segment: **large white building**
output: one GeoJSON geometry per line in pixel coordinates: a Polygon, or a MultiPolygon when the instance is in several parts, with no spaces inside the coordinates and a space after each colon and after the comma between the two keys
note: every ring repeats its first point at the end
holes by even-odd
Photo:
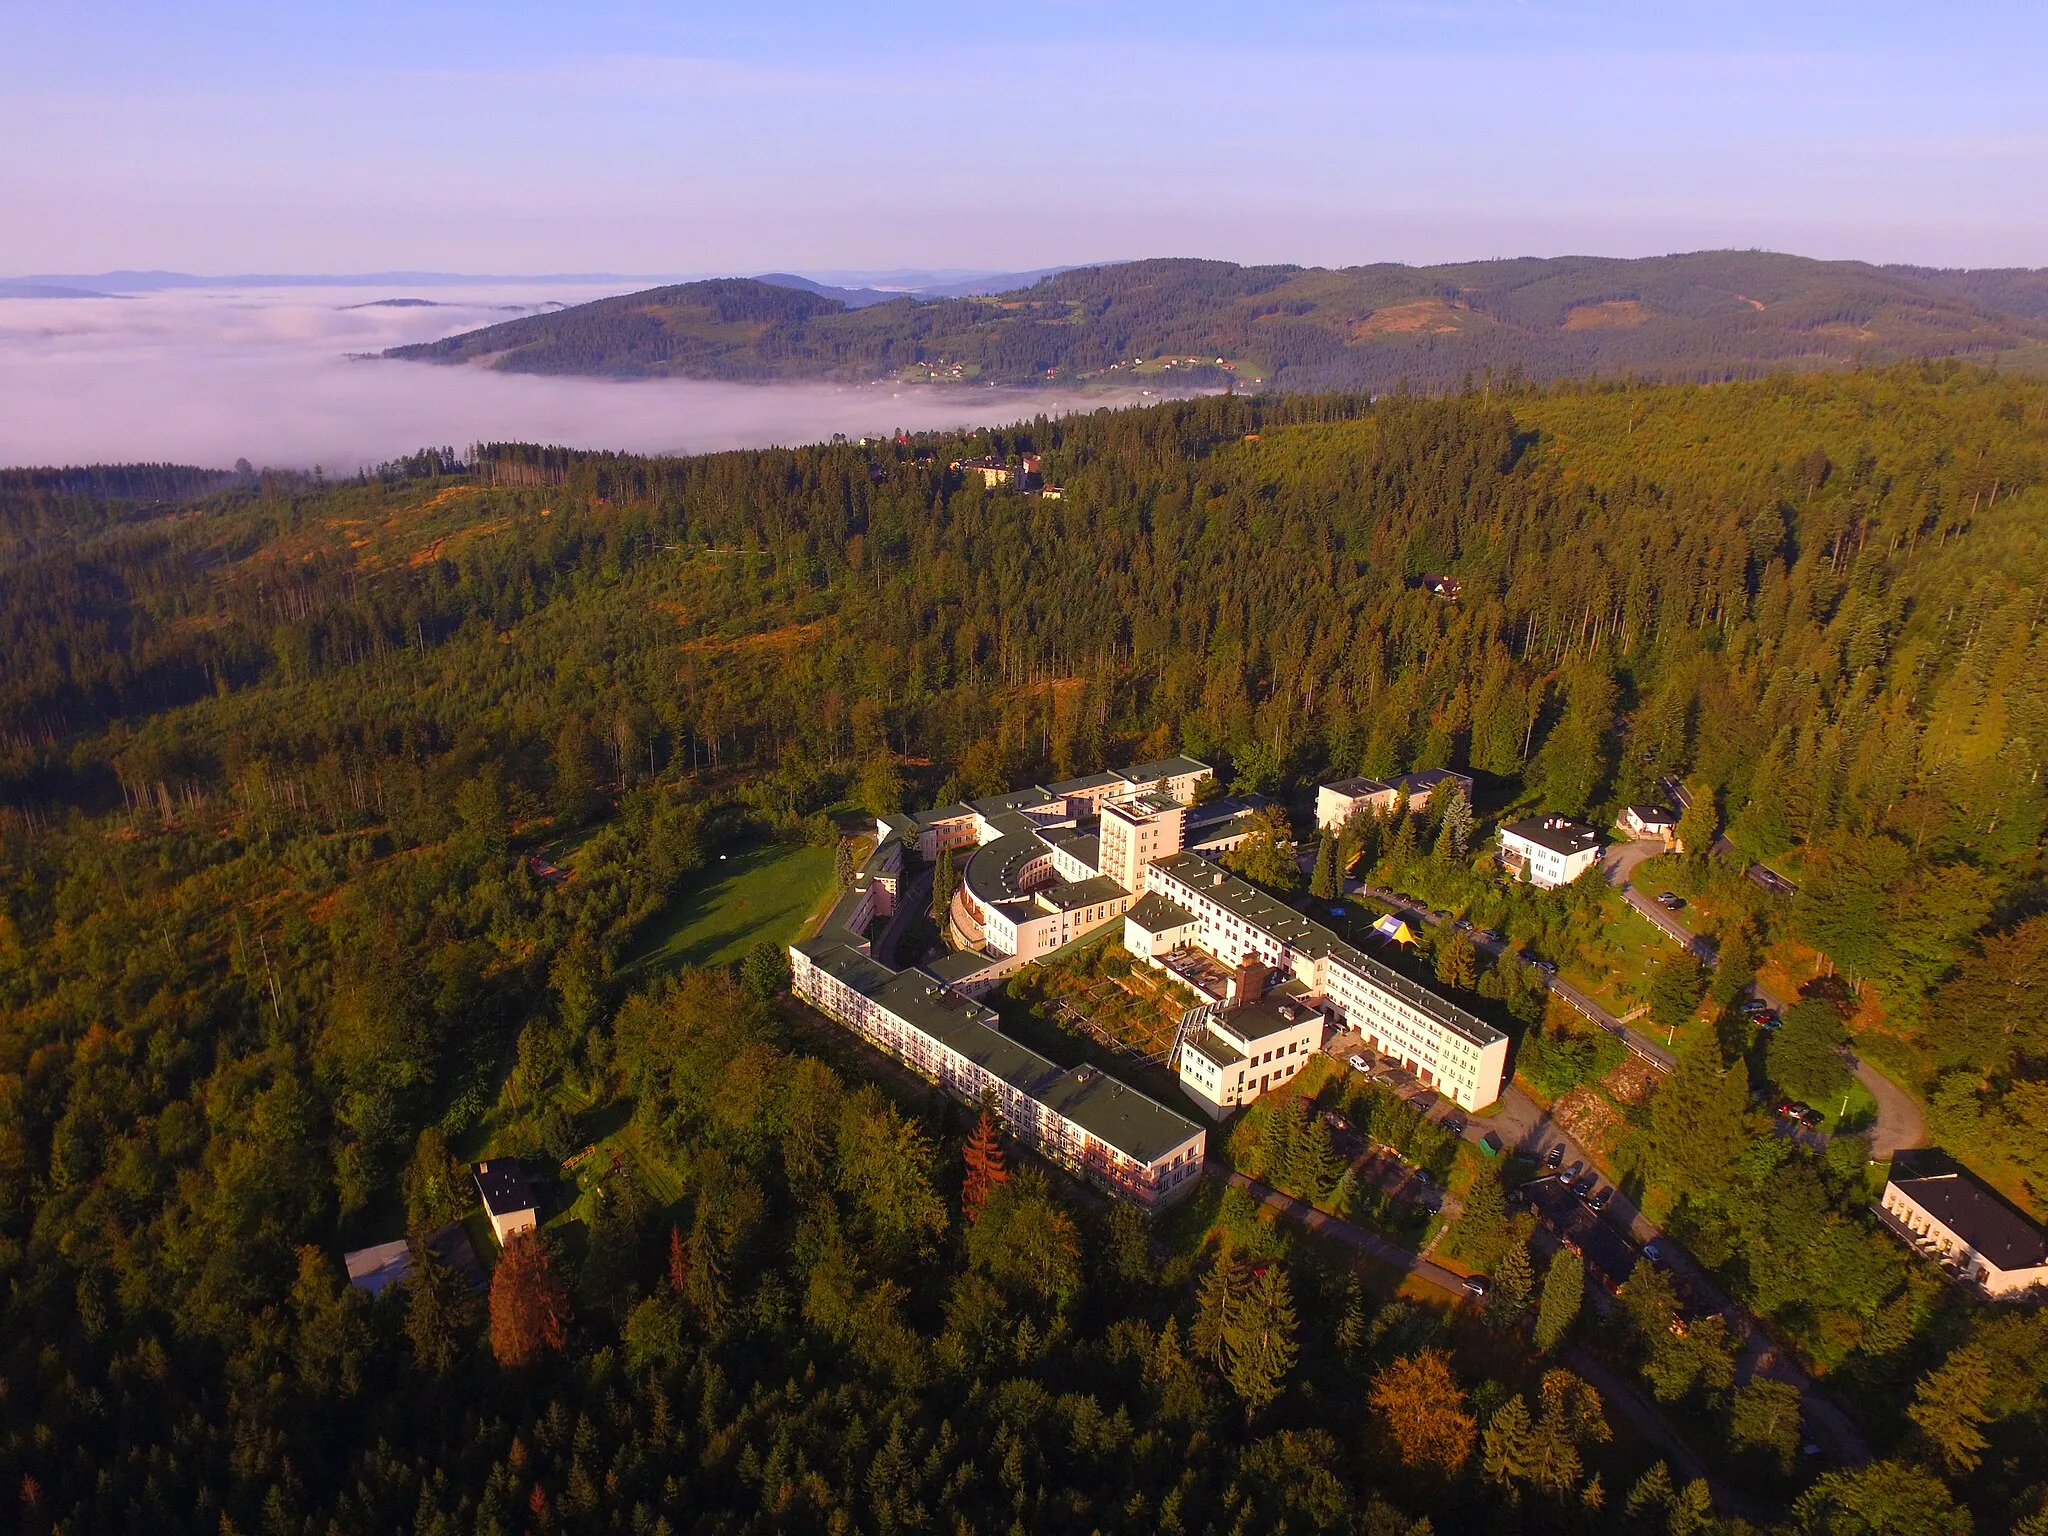
{"type": "Polygon", "coordinates": [[[1256,796],[1191,804],[1211,770],[1196,760],[1178,757],[1046,786],[1034,786],[909,818],[884,818],[880,829],[915,836],[921,851],[935,858],[940,848],[969,849],[947,921],[956,950],[937,965],[943,979],[970,995],[981,995],[1022,967],[1120,918],[1143,891],[1146,864],[1190,844],[1210,852],[1233,846],[1249,833],[1249,816],[1266,802],[1256,796]]]}
{"type": "MultiPolygon", "coordinates": [[[[1504,1033],[1356,948],[1327,928],[1195,854],[1184,851],[1152,863],[1147,870],[1147,898],[1125,917],[1125,943],[1134,953],[1172,969],[1174,954],[1190,946],[1233,968],[1253,956],[1293,979],[1305,1004],[1318,1008],[1318,1022],[1359,1031],[1375,1049],[1393,1058],[1469,1112],[1497,1100],[1506,1078],[1509,1040],[1504,1033]]],[[[1181,1070],[1184,1087],[1196,1092],[1201,1083],[1191,1082],[1185,1051],[1181,1070]]]]}
{"type": "Polygon", "coordinates": [[[1895,1154],[1879,1209],[1891,1227],[1948,1272],[1993,1297],[2011,1297],[2048,1286],[2048,1234],[1954,1161],[1929,1150],[1895,1154]]]}
{"type": "Polygon", "coordinates": [[[1203,1128],[1092,1067],[1064,1069],[1001,1033],[999,1017],[927,968],[894,969],[875,959],[864,930],[875,905],[867,890],[855,890],[842,899],[817,936],[790,946],[794,993],[969,1106],[992,1101],[1007,1131],[1022,1143],[1118,1197],[1156,1208],[1189,1193],[1200,1173],[1207,1144],[1203,1128]]]}
{"type": "Polygon", "coordinates": [[[1543,816],[1512,823],[1500,828],[1501,860],[1505,869],[1516,877],[1545,889],[1569,884],[1601,857],[1600,836],[1594,829],[1558,816],[1543,816]]]}

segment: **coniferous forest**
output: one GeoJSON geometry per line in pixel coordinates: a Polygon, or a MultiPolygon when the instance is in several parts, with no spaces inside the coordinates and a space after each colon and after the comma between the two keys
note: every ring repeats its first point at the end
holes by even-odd
{"type": "MultiPolygon", "coordinates": [[[[1566,384],[1438,395],[1215,397],[979,432],[653,460],[507,444],[432,450],[349,481],[157,467],[0,473],[0,1517],[23,1532],[1359,1532],[2048,1532],[2048,1318],[1954,1289],[1874,1223],[1867,1139],[1791,1140],[1756,1105],[1853,1048],[1916,1099],[1933,1138],[2038,1216],[2048,1205],[2048,629],[2048,386],[1945,361],[1699,387],[1566,384]],[[1724,975],[1769,967],[1815,984],[1768,1048],[1744,1030],[1721,976],[1659,979],[1701,1028],[1619,1134],[1613,1167],[1848,1426],[1822,1437],[1799,1400],[1654,1274],[1610,1300],[1503,1198],[1516,1170],[1466,1167],[1444,1248],[1494,1277],[1483,1307],[1435,1300],[1216,1181],[1153,1221],[1066,1182],[791,1000],[771,943],[728,965],[659,970],[638,957],[669,904],[753,849],[832,845],[867,812],[923,807],[1180,751],[1275,799],[1303,834],[1320,779],[1448,765],[1473,774],[1478,826],[1381,828],[1384,877],[1447,901],[1485,881],[1491,825],[1540,807],[1602,824],[1676,779],[1692,797],[1675,878],[1714,914],[1724,975]],[[563,1169],[535,1239],[491,1240],[463,1163],[489,1153],[563,1169]],[[419,1244],[409,1277],[374,1299],[345,1279],[342,1252],[465,1220],[491,1273],[481,1288],[419,1244]],[[986,488],[954,461],[1030,453],[1061,497],[986,488]]],[[[1514,1029],[1525,1082],[1573,1082],[1589,1049],[1447,940],[1437,975],[1514,1029]]],[[[1298,1103],[1256,1127],[1264,1176],[1299,1186],[1329,1149],[1298,1103]]],[[[1554,947],[1585,915],[1570,891],[1517,917],[1554,947]]]]}

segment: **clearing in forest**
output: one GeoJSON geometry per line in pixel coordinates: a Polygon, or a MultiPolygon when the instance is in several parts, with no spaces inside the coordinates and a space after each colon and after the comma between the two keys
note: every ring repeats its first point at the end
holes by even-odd
{"type": "Polygon", "coordinates": [[[696,965],[727,964],[739,958],[751,945],[764,939],[784,945],[798,937],[815,911],[830,895],[835,853],[832,848],[765,844],[714,859],[706,868],[677,889],[662,912],[650,922],[622,969],[641,979],[660,972],[696,965]]]}

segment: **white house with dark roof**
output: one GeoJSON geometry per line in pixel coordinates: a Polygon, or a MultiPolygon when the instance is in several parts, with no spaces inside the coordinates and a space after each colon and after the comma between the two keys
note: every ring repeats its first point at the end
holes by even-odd
{"type": "Polygon", "coordinates": [[[1546,889],[1569,884],[1601,858],[1600,835],[1593,829],[1560,816],[1549,815],[1525,819],[1502,827],[1500,834],[1502,868],[1516,878],[1546,889]]]}
{"type": "Polygon", "coordinates": [[[534,1229],[537,1225],[538,1205],[530,1179],[517,1159],[497,1158],[475,1164],[473,1175],[487,1218],[501,1245],[520,1232],[534,1229]]]}
{"type": "Polygon", "coordinates": [[[1679,817],[1669,808],[1646,804],[1628,804],[1618,818],[1619,828],[1634,840],[1662,839],[1668,844],[1675,838],[1679,817]]]}
{"type": "Polygon", "coordinates": [[[2048,1286],[2048,1234],[1964,1168],[1939,1153],[1927,1150],[1895,1154],[1879,1209],[1888,1226],[1923,1255],[1991,1297],[2010,1297],[2048,1286]]]}

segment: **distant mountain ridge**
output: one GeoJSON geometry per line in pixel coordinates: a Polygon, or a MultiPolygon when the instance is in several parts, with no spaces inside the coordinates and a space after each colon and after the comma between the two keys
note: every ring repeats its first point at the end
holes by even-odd
{"type": "Polygon", "coordinates": [[[1651,258],[1528,258],[1427,267],[1386,264],[1338,270],[1162,258],[1066,270],[992,296],[910,296],[832,286],[788,275],[675,284],[611,297],[387,352],[390,357],[546,374],[751,380],[892,378],[1003,385],[1162,377],[1161,381],[1202,387],[1231,381],[1291,389],[1441,387],[1487,369],[1539,379],[1592,374],[1732,379],[1775,369],[1813,371],[1931,355],[2008,356],[2048,365],[2048,271],[2016,269],[1957,271],[1826,261],[1773,253],[1720,251],[1651,258]]]}

